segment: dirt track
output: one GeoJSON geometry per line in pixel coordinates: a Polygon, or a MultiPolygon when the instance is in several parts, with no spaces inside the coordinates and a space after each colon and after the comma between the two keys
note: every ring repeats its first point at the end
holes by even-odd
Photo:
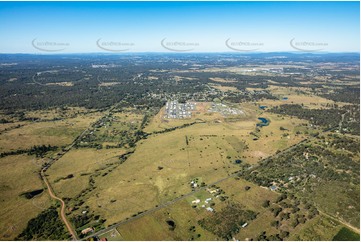
{"type": "Polygon", "coordinates": [[[73,239],[74,240],[78,240],[76,232],[73,229],[67,219],[65,213],[65,202],[60,198],[55,195],[52,190],[48,181],[43,172],[45,171],[43,170],[42,169],[41,174],[42,178],[45,183],[47,186],[50,197],[59,201],[60,201],[61,205],[61,218],[66,226],[73,239]]]}

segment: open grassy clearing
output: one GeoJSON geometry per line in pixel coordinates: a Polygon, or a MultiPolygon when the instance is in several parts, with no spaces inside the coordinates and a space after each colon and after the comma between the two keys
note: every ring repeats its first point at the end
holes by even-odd
{"type": "Polygon", "coordinates": [[[305,241],[309,240],[314,241],[331,241],[333,238],[338,232],[342,226],[336,221],[329,218],[321,215],[322,216],[318,216],[314,219],[305,224],[305,226],[300,229],[297,233],[290,235],[292,236],[288,239],[291,240],[300,240],[305,241]]]}
{"type": "Polygon", "coordinates": [[[252,134],[242,137],[242,139],[246,140],[246,143],[249,148],[244,152],[243,157],[247,162],[251,163],[255,163],[261,159],[265,158],[276,153],[277,151],[282,150],[297,143],[306,138],[309,137],[310,131],[307,121],[302,120],[295,118],[288,119],[281,116],[270,113],[266,113],[259,111],[259,117],[263,117],[270,120],[270,124],[261,128],[256,129],[252,130],[252,134]]]}
{"type": "Polygon", "coordinates": [[[210,84],[210,86],[221,91],[225,91],[223,92],[229,91],[233,91],[235,92],[240,91],[235,87],[223,85],[214,85],[210,84]]]}
{"type": "Polygon", "coordinates": [[[0,152],[2,152],[29,148],[35,145],[44,145],[61,146],[69,144],[92,123],[100,117],[100,113],[79,115],[78,117],[63,120],[46,122],[28,122],[25,126],[5,132],[0,135],[0,152]]]}
{"type": "Polygon", "coordinates": [[[71,198],[76,196],[84,189],[88,187],[89,175],[95,172],[96,170],[106,166],[110,163],[118,161],[118,157],[124,153],[124,149],[105,149],[99,150],[86,148],[84,149],[75,149],[65,154],[62,158],[55,162],[47,172],[48,178],[54,189],[59,197],[66,197],[71,198]],[[70,175],[74,175],[70,178],[66,177],[70,175]]]}
{"type": "Polygon", "coordinates": [[[0,133],[4,133],[10,130],[15,129],[27,124],[29,122],[23,121],[22,122],[8,123],[6,123],[0,124],[0,133]]]}
{"type": "Polygon", "coordinates": [[[232,83],[237,81],[231,79],[227,79],[216,77],[214,78],[209,78],[210,80],[221,83],[232,83]]]}
{"type": "Polygon", "coordinates": [[[28,220],[37,216],[42,211],[48,208],[52,204],[46,190],[32,198],[28,199],[21,195],[22,193],[29,192],[36,190],[43,189],[43,185],[38,175],[39,167],[41,161],[37,161],[33,156],[21,155],[15,155],[6,157],[0,159],[0,169],[3,171],[0,177],[0,206],[2,207],[2,211],[0,214],[0,240],[12,240],[23,231],[27,224],[28,220]]]}
{"type": "Polygon", "coordinates": [[[109,241],[123,241],[125,240],[116,229],[112,229],[114,230],[111,230],[103,234],[99,235],[99,238],[105,238],[109,241]]]}
{"type": "Polygon", "coordinates": [[[355,194],[356,191],[360,191],[360,185],[351,185],[344,182],[320,182],[319,186],[315,190],[313,193],[313,199],[316,204],[321,211],[331,214],[338,218],[351,224],[356,227],[359,226],[360,220],[360,206],[359,204],[360,198],[359,194],[355,194]],[[337,196],[337,200],[333,199],[337,196]],[[345,187],[349,187],[346,190],[345,187]]]}
{"type": "Polygon", "coordinates": [[[260,187],[254,184],[243,179],[236,179],[232,178],[221,182],[221,183],[217,184],[221,189],[225,191],[225,194],[235,201],[241,204],[247,208],[251,210],[260,212],[266,210],[262,205],[265,200],[269,200],[273,203],[280,194],[276,192],[270,190],[266,188],[260,187]],[[245,187],[250,187],[247,191],[245,187]]]}
{"type": "Polygon", "coordinates": [[[140,124],[144,116],[144,114],[138,113],[134,113],[134,111],[132,110],[125,111],[121,112],[117,112],[113,113],[114,118],[115,117],[117,117],[121,120],[125,120],[130,123],[136,123],[140,124]]]}
{"type": "Polygon", "coordinates": [[[166,208],[163,208],[153,213],[120,226],[117,230],[125,240],[189,240],[193,238],[193,240],[216,240],[218,237],[203,229],[198,225],[197,221],[202,218],[208,215],[210,212],[204,210],[194,210],[184,199],[171,206],[166,208]],[[174,229],[168,225],[167,221],[170,221],[174,222],[174,229]]]}
{"type": "Polygon", "coordinates": [[[264,100],[259,102],[260,105],[264,105],[269,107],[278,106],[282,104],[302,104],[306,107],[312,109],[321,108],[327,108],[327,105],[332,105],[336,103],[333,101],[313,94],[309,88],[282,87],[270,85],[266,90],[269,90],[274,96],[279,97],[280,100],[264,100]],[[288,100],[281,100],[286,97],[288,100]]]}
{"type": "Polygon", "coordinates": [[[86,114],[90,112],[95,112],[95,110],[92,110],[80,107],[66,107],[64,108],[58,108],[45,110],[27,111],[24,116],[26,118],[36,118],[42,120],[49,120],[59,118],[74,118],[75,116],[82,115],[86,114]]]}

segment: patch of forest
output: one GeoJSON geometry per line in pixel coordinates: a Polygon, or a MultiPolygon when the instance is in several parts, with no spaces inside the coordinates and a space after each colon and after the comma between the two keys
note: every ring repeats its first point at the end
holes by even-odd
{"type": "Polygon", "coordinates": [[[355,87],[345,87],[341,89],[335,89],[332,93],[328,93],[330,92],[320,95],[328,99],[338,102],[345,102],[349,103],[358,104],[360,103],[360,89],[355,87]]]}
{"type": "Polygon", "coordinates": [[[234,203],[230,203],[224,208],[220,212],[215,212],[210,216],[198,221],[199,224],[205,229],[213,233],[219,237],[225,240],[232,240],[233,235],[237,234],[243,225],[252,221],[257,217],[257,213],[253,211],[245,209],[241,205],[234,203]]]}
{"type": "Polygon", "coordinates": [[[336,127],[341,120],[342,114],[341,110],[333,108],[329,109],[309,109],[305,108],[301,105],[297,104],[285,104],[272,108],[267,111],[271,112],[284,115],[294,116],[298,118],[303,119],[309,120],[312,124],[322,126],[329,128],[336,127]]]}
{"type": "Polygon", "coordinates": [[[23,232],[18,235],[14,240],[21,240],[25,241],[34,240],[70,240],[70,234],[66,231],[62,221],[60,220],[57,209],[54,207],[50,207],[42,212],[36,217],[30,220],[27,225],[23,232]]]}

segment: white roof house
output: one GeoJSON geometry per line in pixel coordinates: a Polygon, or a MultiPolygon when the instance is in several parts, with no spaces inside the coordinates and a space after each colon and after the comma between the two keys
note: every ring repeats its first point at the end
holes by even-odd
{"type": "Polygon", "coordinates": [[[195,199],[197,200],[192,201],[192,204],[196,204],[200,203],[200,199],[195,199]]]}
{"type": "Polygon", "coordinates": [[[214,209],[210,207],[207,207],[206,210],[212,212],[214,211],[214,209]]]}

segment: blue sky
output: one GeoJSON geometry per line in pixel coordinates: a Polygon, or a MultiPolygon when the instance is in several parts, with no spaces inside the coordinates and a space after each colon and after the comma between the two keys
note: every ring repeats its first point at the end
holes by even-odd
{"type": "Polygon", "coordinates": [[[295,51],[290,44],[290,40],[294,39],[293,43],[306,42],[302,49],[318,49],[320,42],[324,51],[331,52],[359,52],[360,40],[360,10],[359,2],[0,2],[0,53],[39,53],[43,52],[33,46],[70,53],[91,52],[106,52],[97,45],[113,50],[126,50],[132,52],[170,52],[161,45],[161,40],[166,39],[164,44],[172,49],[191,49],[197,52],[220,52],[231,51],[224,42],[228,39],[237,48],[241,50],[257,49],[257,51],[295,51]],[[173,42],[185,42],[188,46],[177,46],[173,42]]]}

